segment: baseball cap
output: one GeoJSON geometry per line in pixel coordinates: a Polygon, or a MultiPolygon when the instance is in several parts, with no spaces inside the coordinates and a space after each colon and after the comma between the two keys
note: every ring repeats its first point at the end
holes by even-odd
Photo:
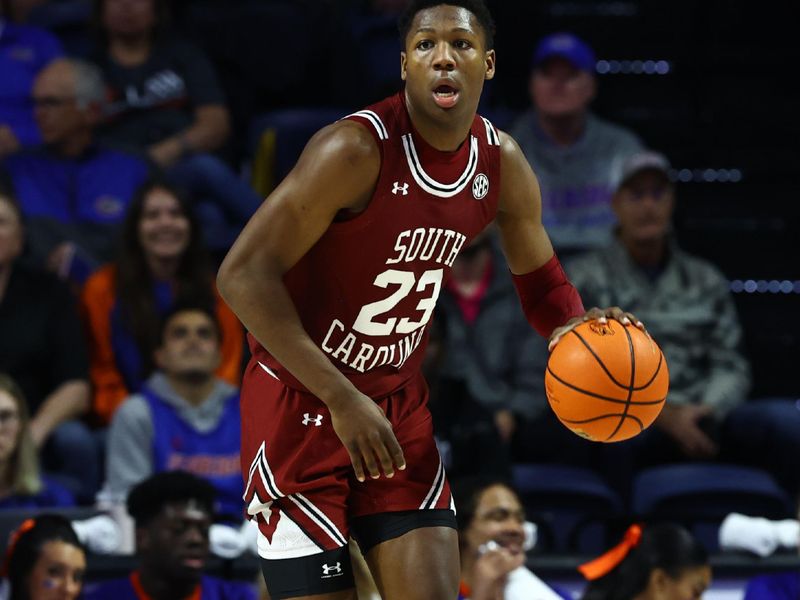
{"type": "Polygon", "coordinates": [[[536,67],[551,58],[557,57],[565,59],[574,65],[577,69],[594,73],[596,64],[595,54],[591,47],[584,41],[572,33],[566,32],[557,32],[544,37],[537,46],[533,58],[533,66],[536,67]]]}
{"type": "Polygon", "coordinates": [[[644,150],[630,156],[623,162],[617,187],[619,189],[634,176],[643,171],[648,170],[656,171],[662,173],[668,180],[671,166],[666,156],[658,152],[650,150],[644,150]]]}

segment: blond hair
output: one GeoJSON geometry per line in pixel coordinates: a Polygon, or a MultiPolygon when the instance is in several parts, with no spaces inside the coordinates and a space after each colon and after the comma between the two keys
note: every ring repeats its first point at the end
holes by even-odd
{"type": "Polygon", "coordinates": [[[10,467],[6,479],[12,493],[20,495],[34,495],[40,492],[43,486],[40,474],[38,452],[30,432],[28,407],[23,394],[18,384],[8,375],[0,372],[0,390],[9,394],[16,404],[19,416],[20,429],[13,452],[10,458],[10,467]]]}

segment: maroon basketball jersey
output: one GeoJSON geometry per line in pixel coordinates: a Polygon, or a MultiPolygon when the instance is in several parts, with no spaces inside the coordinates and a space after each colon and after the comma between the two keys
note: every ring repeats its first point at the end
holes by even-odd
{"type": "MultiPolygon", "coordinates": [[[[414,130],[401,93],[345,117],[363,124],[375,137],[381,152],[381,170],[368,208],[350,220],[334,223],[311,249],[283,278],[306,330],[316,344],[362,393],[377,399],[398,389],[420,368],[427,339],[426,330],[441,288],[459,251],[496,216],[500,179],[500,150],[497,132],[489,121],[476,115],[468,137],[457,151],[445,152],[434,149],[414,130]]],[[[306,389],[251,337],[253,357],[289,386],[302,390],[306,389]]]]}

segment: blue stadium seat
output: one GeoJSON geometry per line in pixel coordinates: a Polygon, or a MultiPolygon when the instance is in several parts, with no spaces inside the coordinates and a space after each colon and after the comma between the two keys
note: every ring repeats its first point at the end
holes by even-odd
{"type": "Polygon", "coordinates": [[[693,463],[661,466],[647,469],[636,476],[633,487],[632,509],[637,516],[647,520],[671,520],[680,522],[692,530],[711,553],[718,550],[718,528],[725,516],[732,512],[775,519],[791,518],[795,512],[787,494],[768,473],[755,468],[709,463],[693,463]]]}
{"type": "Polygon", "coordinates": [[[306,144],[316,131],[351,112],[344,108],[296,108],[274,111],[260,115],[253,120],[249,129],[249,139],[250,155],[254,157],[252,166],[253,178],[252,184],[257,191],[265,196],[274,189],[293,167],[306,144]]]}
{"type": "Polygon", "coordinates": [[[530,518],[543,528],[543,541],[552,545],[543,549],[559,552],[599,553],[607,548],[615,531],[611,530],[613,522],[622,516],[622,503],[618,495],[612,491],[599,475],[589,469],[555,464],[517,464],[512,467],[513,483],[530,518]]]}

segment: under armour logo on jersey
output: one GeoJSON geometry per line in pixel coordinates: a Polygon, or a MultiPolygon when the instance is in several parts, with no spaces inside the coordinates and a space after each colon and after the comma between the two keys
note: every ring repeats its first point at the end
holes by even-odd
{"type": "Polygon", "coordinates": [[[341,564],[342,563],[338,562],[333,565],[328,565],[327,563],[322,565],[323,574],[323,578],[329,577],[327,578],[339,576],[343,574],[341,564]]]}
{"type": "Polygon", "coordinates": [[[322,426],[323,415],[317,414],[313,419],[309,413],[304,413],[304,418],[302,424],[307,426],[312,423],[317,427],[322,426]]]}
{"type": "Polygon", "coordinates": [[[479,173],[474,179],[472,187],[472,191],[474,198],[479,200],[486,196],[488,192],[489,186],[489,181],[487,176],[483,173],[479,173]]]}
{"type": "Polygon", "coordinates": [[[409,184],[404,182],[401,186],[398,181],[394,181],[393,186],[392,193],[396,195],[400,192],[404,195],[408,195],[408,188],[409,184]]]}

